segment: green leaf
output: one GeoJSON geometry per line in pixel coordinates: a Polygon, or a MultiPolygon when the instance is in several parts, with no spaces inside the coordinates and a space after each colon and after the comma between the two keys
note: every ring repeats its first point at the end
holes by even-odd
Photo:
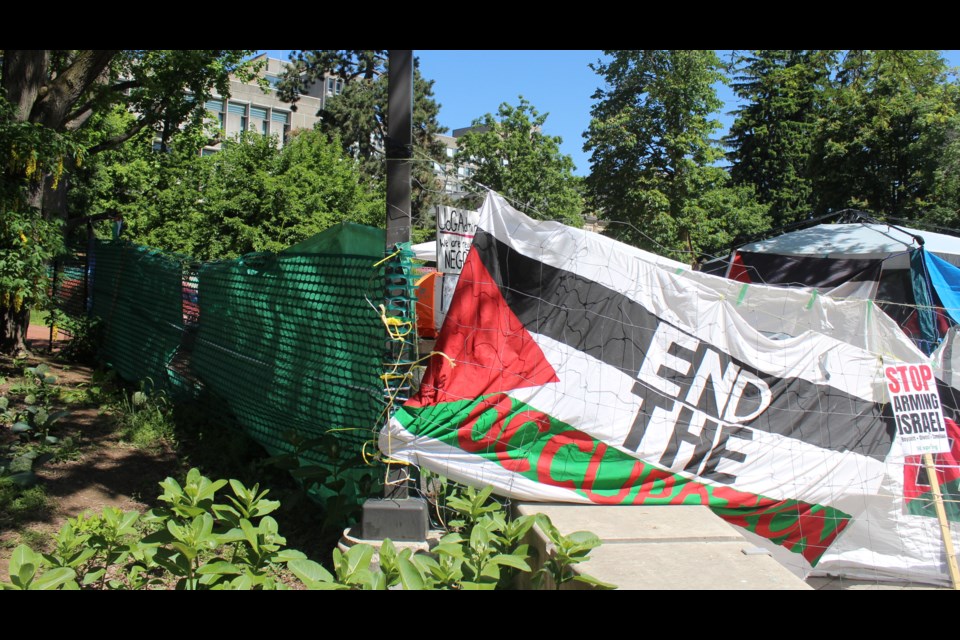
{"type": "Polygon", "coordinates": [[[374,549],[371,545],[363,544],[359,544],[350,548],[344,555],[345,570],[344,571],[344,578],[348,581],[356,576],[358,572],[368,568],[374,554],[374,549]]]}
{"type": "Polygon", "coordinates": [[[460,585],[463,590],[494,590],[496,587],[496,582],[484,582],[462,581],[461,580],[460,585]]]}
{"type": "Polygon", "coordinates": [[[425,587],[424,577],[418,568],[407,557],[399,556],[397,561],[400,577],[400,582],[405,590],[423,590],[425,587]]]}
{"type": "Polygon", "coordinates": [[[288,563],[294,560],[306,559],[307,557],[304,553],[294,549],[282,549],[273,556],[273,561],[278,562],[284,562],[288,563]]]}
{"type": "Polygon", "coordinates": [[[93,583],[99,580],[104,576],[106,572],[106,568],[102,568],[95,571],[87,572],[84,576],[82,580],[82,585],[88,585],[93,583]]]}
{"type": "Polygon", "coordinates": [[[286,565],[294,575],[309,587],[316,583],[334,583],[334,577],[321,565],[311,560],[305,558],[292,560],[286,565]]]}
{"type": "Polygon", "coordinates": [[[390,539],[385,539],[381,544],[379,552],[379,562],[382,570],[387,574],[393,574],[398,570],[397,565],[397,554],[396,547],[390,539]]]}
{"type": "Polygon", "coordinates": [[[61,410],[50,414],[47,421],[51,424],[71,414],[70,412],[61,410]]]}
{"type": "Polygon", "coordinates": [[[23,488],[28,488],[37,484],[39,480],[37,476],[31,471],[26,471],[13,474],[8,476],[7,479],[11,482],[23,488]]]}
{"type": "Polygon", "coordinates": [[[197,571],[198,574],[203,575],[211,574],[220,575],[235,575],[239,574],[243,571],[234,564],[226,561],[221,560],[219,561],[209,562],[200,567],[197,571]]]}
{"type": "Polygon", "coordinates": [[[19,566],[19,570],[16,574],[12,571],[10,572],[11,580],[16,584],[25,589],[32,588],[32,583],[37,572],[38,566],[31,562],[25,562],[19,566]]]}
{"type": "Polygon", "coordinates": [[[579,574],[572,579],[575,581],[585,583],[600,589],[613,590],[618,588],[616,585],[602,581],[594,577],[587,574],[579,574]]]}
{"type": "Polygon", "coordinates": [[[20,574],[22,566],[28,564],[34,567],[39,566],[42,562],[42,558],[28,546],[21,544],[13,552],[10,559],[8,569],[12,579],[16,575],[20,574]]]}
{"type": "Polygon", "coordinates": [[[19,434],[26,433],[32,430],[32,428],[29,424],[22,422],[17,422],[12,425],[11,429],[13,433],[19,434]]]}
{"type": "Polygon", "coordinates": [[[489,561],[494,564],[510,567],[521,571],[528,572],[532,570],[531,568],[524,558],[514,555],[500,554],[492,557],[489,561]]]}

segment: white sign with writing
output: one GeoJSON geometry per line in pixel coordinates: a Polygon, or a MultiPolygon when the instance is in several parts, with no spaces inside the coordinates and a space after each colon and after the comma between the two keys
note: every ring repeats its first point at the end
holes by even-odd
{"type": "Polygon", "coordinates": [[[479,220],[479,212],[444,206],[438,206],[437,211],[437,265],[440,272],[446,274],[460,274],[473,240],[479,220]]]}
{"type": "Polygon", "coordinates": [[[885,376],[896,425],[897,435],[905,455],[917,455],[937,453],[950,451],[943,414],[932,368],[926,364],[885,366],[885,376]]]}

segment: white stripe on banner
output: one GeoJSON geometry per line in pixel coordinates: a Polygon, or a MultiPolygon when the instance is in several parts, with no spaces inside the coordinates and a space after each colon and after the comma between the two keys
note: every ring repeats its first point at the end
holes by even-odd
{"type": "Polygon", "coordinates": [[[907,362],[924,361],[924,356],[909,340],[905,340],[899,327],[868,300],[840,301],[814,295],[809,291],[755,284],[747,285],[711,275],[690,270],[689,266],[624,244],[598,234],[565,226],[557,222],[534,220],[513,208],[498,194],[490,194],[481,209],[480,227],[521,254],[594,281],[637,301],[650,311],[711,343],[723,332],[711,330],[703,314],[720,315],[714,308],[725,308],[725,314],[743,319],[743,328],[752,343],[776,350],[783,348],[783,341],[769,340],[763,333],[783,333],[798,338],[811,331],[829,334],[829,339],[907,362]]]}
{"type": "MultiPolygon", "coordinates": [[[[671,412],[656,410],[636,453],[623,446],[636,415],[641,409],[641,400],[631,391],[637,379],[570,346],[538,334],[531,334],[555,370],[560,382],[537,387],[512,390],[509,395],[632,456],[708,484],[721,484],[701,477],[711,459],[708,455],[693,469],[686,469],[696,452],[693,444],[683,441],[666,465],[663,458],[676,440],[676,421],[681,403],[671,412]]],[[[879,490],[885,466],[881,460],[851,452],[830,451],[792,438],[745,427],[751,431],[752,439],[728,438],[725,448],[744,454],[741,462],[726,457],[719,460],[715,472],[736,478],[733,488],[777,499],[797,499],[816,504],[835,505],[851,495],[872,494],[879,490]]],[[[712,434],[704,433],[702,420],[691,428],[693,437],[710,435],[711,442],[704,444],[712,447],[721,436],[723,427],[740,427],[726,422],[712,434]]],[[[647,381],[656,385],[655,379],[646,377],[647,381]]]]}

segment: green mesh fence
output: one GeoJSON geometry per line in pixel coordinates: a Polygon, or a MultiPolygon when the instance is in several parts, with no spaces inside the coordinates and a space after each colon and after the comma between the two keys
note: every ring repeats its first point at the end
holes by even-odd
{"type": "Polygon", "coordinates": [[[255,254],[236,261],[206,264],[199,271],[199,320],[191,367],[213,394],[227,401],[239,421],[254,438],[274,454],[293,452],[293,437],[310,439],[333,435],[337,439],[315,447],[302,456],[302,463],[325,465],[342,475],[357,469],[357,461],[364,443],[373,439],[383,405],[380,376],[384,329],[378,315],[368,301],[376,302],[382,295],[382,273],[373,267],[374,258],[341,255],[255,254]]]}
{"type": "Polygon", "coordinates": [[[345,223],[280,254],[252,254],[237,260],[193,265],[133,245],[115,242],[98,242],[92,263],[93,315],[104,323],[103,357],[125,379],[133,381],[148,379],[178,400],[199,396],[201,389],[225,403],[240,426],[272,454],[299,453],[301,466],[315,465],[329,473],[319,495],[336,493],[347,501],[368,497],[359,494],[362,478],[373,470],[360,462],[364,445],[372,442],[382,421],[385,404],[383,387],[384,327],[377,308],[383,297],[383,268],[374,266],[383,256],[383,231],[345,223]]]}
{"type": "Polygon", "coordinates": [[[174,386],[167,365],[180,345],[184,329],[182,307],[182,262],[153,251],[127,243],[97,241],[90,267],[93,273],[93,301],[92,314],[103,321],[104,339],[101,350],[103,360],[112,366],[122,378],[131,381],[144,381],[156,388],[168,390],[174,386]]]}
{"type": "Polygon", "coordinates": [[[86,298],[87,294],[86,277],[86,252],[76,250],[56,259],[49,269],[49,275],[51,282],[51,297],[53,306],[72,318],[78,318],[86,315],[86,298]]]}

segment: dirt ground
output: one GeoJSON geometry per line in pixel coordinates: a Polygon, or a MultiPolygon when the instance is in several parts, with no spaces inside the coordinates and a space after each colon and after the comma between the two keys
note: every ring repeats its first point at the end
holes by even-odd
{"type": "MultiPolygon", "coordinates": [[[[113,417],[94,406],[80,404],[67,407],[70,412],[57,426],[58,435],[72,437],[79,446],[74,459],[58,462],[50,461],[34,469],[48,497],[49,509],[31,518],[17,530],[0,530],[0,580],[7,580],[9,558],[14,548],[23,541],[35,546],[47,534],[56,532],[65,521],[88,510],[98,511],[108,506],[123,509],[144,511],[160,491],[158,483],[166,477],[178,473],[176,456],[170,448],[138,449],[119,441],[113,426],[113,417]]],[[[24,367],[46,362],[58,379],[57,384],[62,388],[73,388],[89,384],[93,370],[82,365],[66,365],[47,353],[48,343],[44,335],[42,340],[27,341],[34,356],[24,367]]],[[[7,376],[17,375],[7,358],[2,364],[7,376]]],[[[6,389],[0,386],[0,395],[6,389]]]]}

